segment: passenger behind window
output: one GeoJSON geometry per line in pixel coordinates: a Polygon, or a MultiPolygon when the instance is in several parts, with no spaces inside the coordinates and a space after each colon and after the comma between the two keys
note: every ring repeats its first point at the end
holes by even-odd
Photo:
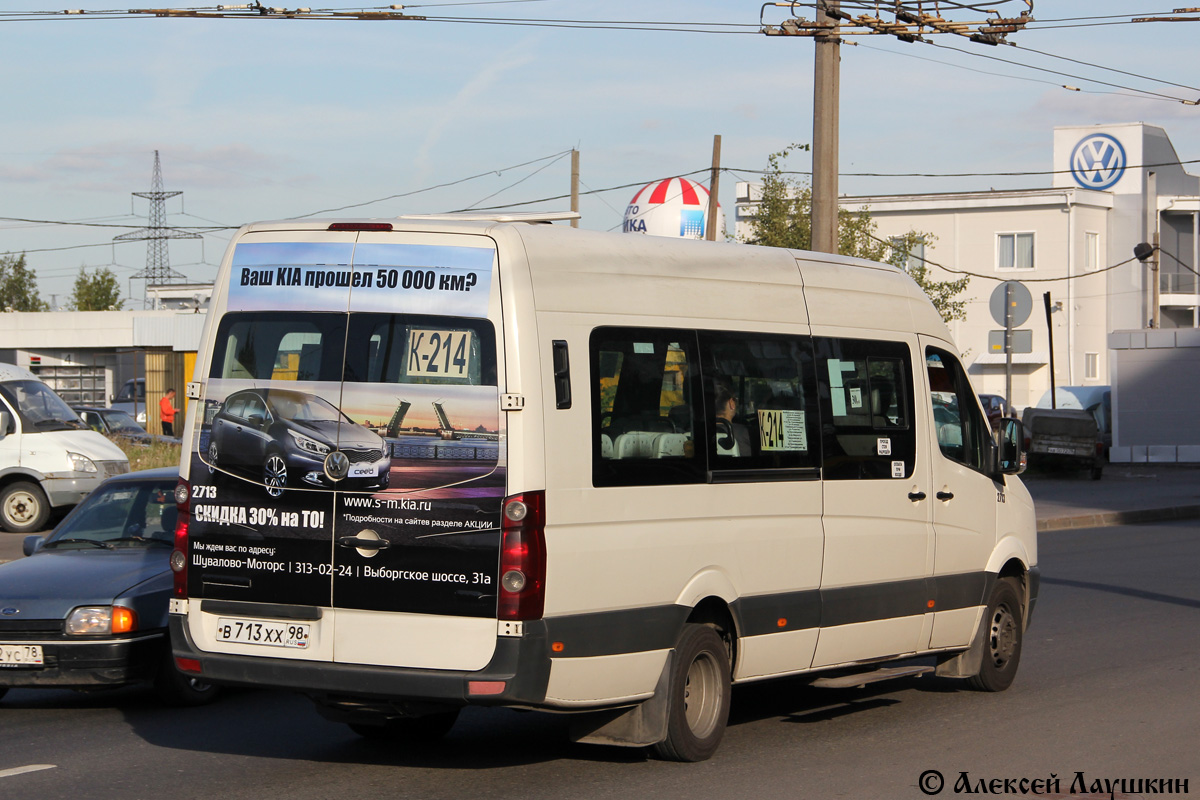
{"type": "Polygon", "coordinates": [[[722,377],[714,380],[714,398],[717,456],[745,457],[753,455],[751,437],[746,426],[734,421],[737,410],[737,401],[730,382],[722,377]]]}

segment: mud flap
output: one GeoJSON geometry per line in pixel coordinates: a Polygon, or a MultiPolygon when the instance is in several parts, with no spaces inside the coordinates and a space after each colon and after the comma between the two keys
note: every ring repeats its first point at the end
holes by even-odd
{"type": "Polygon", "coordinates": [[[958,678],[968,678],[979,674],[982,664],[984,649],[984,642],[987,635],[988,616],[985,610],[981,617],[978,629],[968,649],[945,660],[940,660],[936,667],[935,675],[939,677],[958,678]]]}
{"type": "Polygon", "coordinates": [[[654,745],[666,739],[669,707],[668,688],[675,651],[671,650],[668,655],[652,697],[634,706],[580,714],[572,718],[569,734],[572,741],[583,743],[630,747],[641,747],[654,745]]]}

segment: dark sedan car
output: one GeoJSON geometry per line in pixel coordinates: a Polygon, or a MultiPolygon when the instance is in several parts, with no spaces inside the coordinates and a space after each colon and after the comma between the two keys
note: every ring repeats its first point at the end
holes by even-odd
{"type": "Polygon", "coordinates": [[[106,480],[68,515],[48,537],[32,536],[25,538],[25,558],[0,565],[0,698],[11,688],[53,688],[96,689],[116,687],[144,680],[151,681],[164,701],[174,705],[200,705],[214,698],[218,689],[176,671],[167,634],[168,607],[174,581],[169,565],[177,513],[174,496],[179,470],[172,468],[130,473],[106,480]]]}
{"type": "Polygon", "coordinates": [[[72,410],[78,413],[82,421],[91,429],[110,437],[115,436],[124,438],[135,444],[144,445],[150,445],[153,440],[150,434],[127,413],[123,411],[109,408],[72,406],[72,410]]]}
{"type": "Polygon", "coordinates": [[[227,398],[213,418],[206,457],[209,468],[242,473],[262,482],[270,496],[279,497],[287,487],[332,488],[361,491],[387,488],[390,475],[390,457],[384,439],[372,431],[355,423],[327,401],[309,393],[280,389],[252,389],[235,392],[227,398]],[[346,457],[338,466],[330,457],[338,451],[346,457]],[[339,467],[342,473],[333,477],[339,467]]]}

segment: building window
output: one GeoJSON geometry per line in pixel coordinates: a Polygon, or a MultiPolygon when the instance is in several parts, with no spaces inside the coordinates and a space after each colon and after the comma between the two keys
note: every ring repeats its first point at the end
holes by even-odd
{"type": "Polygon", "coordinates": [[[1034,269],[1034,233],[1010,233],[997,235],[997,269],[1034,269]]]}
{"type": "Polygon", "coordinates": [[[1085,233],[1085,247],[1086,271],[1097,271],[1100,267],[1100,237],[1099,233],[1091,232],[1085,233]]]}
{"type": "Polygon", "coordinates": [[[1092,380],[1099,380],[1099,353],[1085,353],[1085,379],[1092,380]]]}
{"type": "Polygon", "coordinates": [[[915,266],[925,264],[925,242],[919,241],[906,245],[905,238],[901,237],[891,237],[890,243],[893,252],[891,262],[902,268],[911,275],[915,266]],[[907,251],[907,258],[902,257],[907,251]]]}

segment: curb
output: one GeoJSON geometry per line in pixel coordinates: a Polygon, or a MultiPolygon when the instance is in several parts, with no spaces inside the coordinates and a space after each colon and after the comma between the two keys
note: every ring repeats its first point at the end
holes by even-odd
{"type": "Polygon", "coordinates": [[[1037,532],[1044,532],[1082,528],[1101,527],[1159,521],[1200,518],[1200,505],[1185,505],[1173,507],[1118,511],[1079,515],[1055,517],[1037,520],[1037,532]]]}

